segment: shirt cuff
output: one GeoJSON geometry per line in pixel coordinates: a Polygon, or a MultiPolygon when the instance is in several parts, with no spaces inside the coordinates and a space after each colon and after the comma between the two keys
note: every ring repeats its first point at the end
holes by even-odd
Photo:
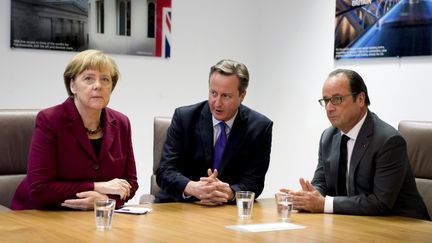
{"type": "Polygon", "coordinates": [[[192,197],[192,196],[185,195],[184,191],[182,194],[183,199],[188,199],[192,197]]]}
{"type": "Polygon", "coordinates": [[[236,201],[236,190],[234,189],[230,186],[230,188],[233,193],[233,198],[227,202],[232,202],[236,201]]]}
{"type": "Polygon", "coordinates": [[[324,213],[333,213],[333,203],[334,197],[329,196],[325,196],[324,211],[324,213]]]}

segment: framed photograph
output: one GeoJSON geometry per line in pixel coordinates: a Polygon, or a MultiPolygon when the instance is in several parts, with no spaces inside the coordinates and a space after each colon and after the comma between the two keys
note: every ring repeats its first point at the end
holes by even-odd
{"type": "Polygon", "coordinates": [[[426,0],[336,0],[334,59],[370,58],[381,57],[396,57],[409,56],[432,55],[432,1],[426,0]]]}
{"type": "Polygon", "coordinates": [[[71,51],[81,51],[87,49],[98,49],[108,53],[131,55],[153,56],[169,58],[171,51],[171,0],[11,0],[11,36],[10,47],[15,48],[26,48],[46,50],[71,51]]]}

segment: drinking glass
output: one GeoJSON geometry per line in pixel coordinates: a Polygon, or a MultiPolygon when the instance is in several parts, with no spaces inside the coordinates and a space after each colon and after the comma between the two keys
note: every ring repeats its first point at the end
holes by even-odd
{"type": "Polygon", "coordinates": [[[237,208],[238,218],[243,219],[249,219],[253,216],[252,215],[254,200],[255,193],[250,191],[237,191],[236,194],[236,198],[237,208]]]}
{"type": "Polygon", "coordinates": [[[102,200],[95,200],[94,204],[94,208],[96,225],[96,229],[99,230],[111,230],[112,228],[112,220],[116,202],[114,199],[106,199],[102,200]]]}
{"type": "Polygon", "coordinates": [[[279,219],[283,221],[289,221],[293,207],[293,199],[292,195],[285,193],[279,192],[275,194],[275,199],[277,207],[277,211],[279,219]]]}

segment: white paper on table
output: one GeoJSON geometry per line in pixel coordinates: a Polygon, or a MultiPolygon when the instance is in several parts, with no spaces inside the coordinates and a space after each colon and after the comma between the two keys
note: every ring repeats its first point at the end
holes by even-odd
{"type": "Polygon", "coordinates": [[[301,229],[306,228],[305,226],[291,223],[281,222],[279,223],[275,223],[255,224],[250,224],[232,225],[226,226],[226,228],[234,230],[242,231],[247,232],[262,232],[269,231],[288,230],[301,229]]]}
{"type": "Polygon", "coordinates": [[[119,209],[114,210],[114,212],[118,213],[122,213],[131,214],[140,215],[145,214],[152,211],[152,209],[150,208],[139,207],[129,206],[125,206],[119,209]]]}

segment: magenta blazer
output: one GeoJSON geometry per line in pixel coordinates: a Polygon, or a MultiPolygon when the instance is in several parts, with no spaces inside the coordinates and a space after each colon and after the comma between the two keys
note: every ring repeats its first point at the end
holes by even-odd
{"type": "MultiPolygon", "coordinates": [[[[61,203],[68,199],[77,198],[75,193],[94,190],[94,182],[108,181],[115,178],[126,179],[132,187],[130,196],[126,201],[133,197],[138,187],[135,162],[131,138],[131,128],[129,120],[126,116],[107,107],[102,111],[101,120],[103,127],[103,138],[100,153],[96,156],[87,134],[82,120],[72,98],[68,98],[65,102],[59,105],[40,111],[36,118],[36,122],[29,153],[27,176],[18,187],[12,201],[12,209],[16,210],[27,209],[50,209],[61,208],[61,203]]],[[[117,195],[107,195],[111,198],[116,199],[118,207],[126,203],[117,195]]]]}

